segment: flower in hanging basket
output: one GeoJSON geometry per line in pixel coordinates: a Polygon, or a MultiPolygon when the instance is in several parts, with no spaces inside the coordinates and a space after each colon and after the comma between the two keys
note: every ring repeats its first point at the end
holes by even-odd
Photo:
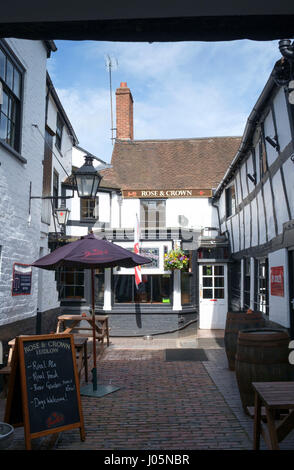
{"type": "Polygon", "coordinates": [[[171,270],[180,269],[180,270],[188,267],[189,259],[181,249],[175,249],[164,255],[164,269],[169,271],[171,270]]]}

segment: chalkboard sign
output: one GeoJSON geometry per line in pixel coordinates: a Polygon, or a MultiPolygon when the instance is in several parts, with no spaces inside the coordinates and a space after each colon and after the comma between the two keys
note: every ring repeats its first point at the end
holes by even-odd
{"type": "Polygon", "coordinates": [[[31,439],[52,433],[80,427],[81,440],[85,439],[78,378],[75,355],[75,349],[72,335],[64,334],[52,334],[50,335],[28,336],[17,337],[12,359],[12,368],[5,417],[6,422],[16,426],[24,425],[25,430],[26,448],[31,449],[31,439]],[[18,391],[21,390],[21,398],[18,391]],[[20,406],[20,398],[22,406],[20,406]]]}
{"type": "Polygon", "coordinates": [[[18,263],[14,263],[13,268],[12,292],[12,296],[23,295],[31,295],[32,275],[32,269],[30,265],[22,264],[18,263]]]}

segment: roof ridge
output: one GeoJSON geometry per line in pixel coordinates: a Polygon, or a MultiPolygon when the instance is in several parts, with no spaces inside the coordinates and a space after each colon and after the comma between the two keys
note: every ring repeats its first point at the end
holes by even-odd
{"type": "Polygon", "coordinates": [[[131,139],[127,140],[121,139],[116,139],[116,142],[123,143],[133,144],[138,142],[152,142],[181,141],[201,140],[222,139],[240,139],[243,137],[241,136],[211,136],[209,137],[201,137],[181,138],[161,139],[135,139],[131,140],[131,139]]]}

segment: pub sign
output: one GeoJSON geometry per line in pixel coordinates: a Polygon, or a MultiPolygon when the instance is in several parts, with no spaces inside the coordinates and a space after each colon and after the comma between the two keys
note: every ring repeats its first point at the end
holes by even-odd
{"type": "Polygon", "coordinates": [[[207,198],[212,196],[212,189],[169,189],[147,190],[130,189],[128,190],[123,190],[122,193],[123,198],[183,198],[196,198],[202,197],[207,198]]]}
{"type": "Polygon", "coordinates": [[[12,291],[12,296],[23,295],[31,295],[32,277],[32,269],[30,265],[18,263],[14,263],[13,268],[12,291]]]}

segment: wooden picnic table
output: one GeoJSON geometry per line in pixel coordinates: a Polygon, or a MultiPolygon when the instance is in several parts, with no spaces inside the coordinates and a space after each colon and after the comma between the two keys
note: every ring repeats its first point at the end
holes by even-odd
{"type": "Polygon", "coordinates": [[[258,450],[260,445],[260,435],[262,435],[269,449],[274,450],[279,450],[279,443],[288,435],[290,431],[294,429],[294,381],[280,382],[253,382],[252,385],[255,391],[254,433],[253,448],[254,450],[258,450]],[[287,412],[286,416],[277,424],[275,420],[277,411],[287,412]],[[265,409],[266,421],[266,427],[261,423],[262,407],[265,409]]]}
{"type": "MultiPolygon", "coordinates": [[[[88,315],[72,315],[69,314],[65,315],[58,316],[58,320],[56,334],[61,332],[66,333],[73,333],[75,329],[79,331],[79,336],[85,336],[89,337],[92,334],[86,334],[80,333],[81,330],[88,331],[93,331],[93,321],[92,316],[88,315]],[[79,326],[81,321],[86,321],[90,326],[79,326]]],[[[107,344],[109,347],[109,338],[108,315],[95,315],[95,325],[96,339],[99,341],[104,342],[104,338],[106,338],[107,344]]]]}
{"type": "MultiPolygon", "coordinates": [[[[88,339],[79,335],[73,335],[76,355],[77,367],[79,379],[81,378],[81,374],[83,367],[85,371],[85,381],[88,382],[88,358],[87,343],[88,339]]],[[[11,364],[12,356],[15,344],[15,338],[8,342],[9,347],[9,351],[7,365],[0,370],[0,374],[3,379],[3,393],[4,397],[7,397],[7,393],[8,389],[9,379],[11,372],[11,364]]]]}

